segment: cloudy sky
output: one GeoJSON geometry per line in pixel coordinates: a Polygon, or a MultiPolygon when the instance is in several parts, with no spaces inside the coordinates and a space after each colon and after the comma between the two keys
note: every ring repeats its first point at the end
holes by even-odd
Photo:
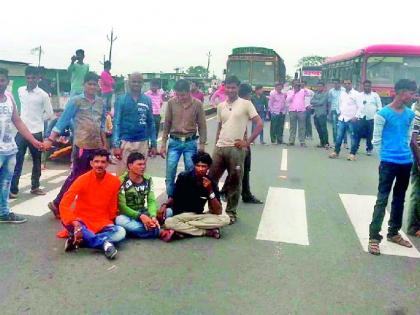
{"type": "Polygon", "coordinates": [[[207,52],[211,51],[212,56],[210,70],[220,77],[225,66],[227,57],[233,47],[246,46],[261,46],[275,49],[285,60],[288,74],[293,74],[297,60],[303,56],[315,54],[330,56],[372,44],[393,43],[420,45],[420,1],[382,1],[374,0],[332,1],[328,0],[306,1],[225,1],[220,0],[204,1],[177,0],[145,1],[56,1],[51,0],[37,1],[2,1],[2,34],[0,42],[0,59],[23,61],[37,63],[37,57],[30,54],[31,48],[42,45],[44,52],[41,63],[47,67],[62,68],[67,66],[76,48],[83,48],[86,52],[86,60],[96,72],[101,70],[100,60],[108,53],[108,42],[105,36],[113,27],[118,38],[113,48],[113,74],[126,74],[133,71],[150,72],[169,72],[178,67],[187,68],[192,65],[207,65],[207,52]]]}

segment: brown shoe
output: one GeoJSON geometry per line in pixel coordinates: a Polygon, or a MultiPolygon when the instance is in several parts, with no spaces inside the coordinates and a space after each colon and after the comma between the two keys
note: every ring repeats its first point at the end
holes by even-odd
{"type": "Polygon", "coordinates": [[[348,161],[356,161],[356,156],[354,154],[350,154],[347,158],[348,161]]]}
{"type": "Polygon", "coordinates": [[[340,156],[335,152],[333,152],[329,154],[329,158],[334,159],[336,159],[340,156]]]}
{"type": "Polygon", "coordinates": [[[42,189],[38,188],[35,188],[37,189],[31,189],[30,193],[36,195],[46,195],[46,191],[45,193],[42,189]]]}

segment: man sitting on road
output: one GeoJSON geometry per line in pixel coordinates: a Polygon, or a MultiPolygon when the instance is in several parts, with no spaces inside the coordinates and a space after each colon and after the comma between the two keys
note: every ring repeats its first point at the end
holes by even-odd
{"type": "MultiPolygon", "coordinates": [[[[145,174],[146,164],[146,160],[143,154],[136,152],[132,152],[127,159],[127,165],[128,171],[120,177],[122,183],[118,199],[118,206],[120,215],[116,219],[116,224],[125,228],[129,235],[139,238],[156,238],[166,233],[160,230],[160,226],[158,220],[156,219],[157,209],[156,201],[153,189],[153,185],[151,176],[145,174]]],[[[172,210],[168,208],[165,214],[168,217],[172,216],[172,210]]]]}
{"type": "Polygon", "coordinates": [[[109,162],[109,153],[103,149],[98,149],[92,153],[90,164],[93,169],[77,178],[64,195],[59,208],[62,222],[69,236],[65,244],[65,252],[70,251],[75,249],[79,246],[98,249],[103,249],[105,256],[109,259],[114,259],[117,253],[114,243],[121,241],[125,238],[126,232],[124,228],[113,224],[117,213],[117,198],[120,187],[120,180],[115,176],[105,171],[109,162]]]}
{"type": "Polygon", "coordinates": [[[193,170],[180,173],[175,184],[174,194],[160,208],[158,214],[158,219],[164,220],[168,207],[173,210],[174,216],[165,220],[165,228],[170,230],[168,234],[162,239],[169,242],[175,233],[180,238],[185,234],[195,236],[206,236],[220,239],[220,228],[229,224],[230,220],[228,215],[222,213],[222,208],[219,191],[216,183],[207,177],[208,170],[212,163],[212,159],[208,153],[200,151],[192,156],[194,166],[193,170]],[[204,213],[204,206],[208,200],[209,213],[204,213]]]}

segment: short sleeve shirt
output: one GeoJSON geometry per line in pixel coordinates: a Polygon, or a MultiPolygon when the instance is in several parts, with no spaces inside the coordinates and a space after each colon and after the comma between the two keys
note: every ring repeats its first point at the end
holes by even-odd
{"type": "Polygon", "coordinates": [[[240,98],[230,104],[227,100],[219,104],[217,108],[217,118],[218,122],[222,124],[220,133],[219,138],[216,145],[218,147],[230,147],[234,146],[235,140],[239,139],[243,139],[247,126],[249,120],[257,116],[258,114],[254,106],[250,101],[240,98]]]}

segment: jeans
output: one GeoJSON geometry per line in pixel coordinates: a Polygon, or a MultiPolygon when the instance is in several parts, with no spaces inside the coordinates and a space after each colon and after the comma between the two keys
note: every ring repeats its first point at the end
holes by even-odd
{"type": "Polygon", "coordinates": [[[412,185],[411,189],[409,209],[408,222],[408,226],[407,230],[408,234],[413,235],[420,230],[420,173],[418,167],[415,162],[412,169],[411,178],[411,185],[412,185]]]}
{"type": "MultiPolygon", "coordinates": [[[[103,249],[103,244],[107,241],[114,244],[119,242],[123,240],[126,236],[126,232],[124,228],[120,226],[114,225],[108,225],[98,232],[96,234],[91,231],[81,222],[82,228],[83,240],[80,246],[87,248],[99,249],[103,249]]],[[[69,233],[69,237],[73,237],[74,231],[74,227],[71,225],[65,226],[65,227],[69,233]]]]}
{"type": "Polygon", "coordinates": [[[304,112],[289,112],[290,126],[290,127],[289,143],[294,145],[296,136],[297,129],[298,127],[298,134],[300,143],[303,144],[305,143],[306,134],[306,111],[302,111],[304,112]]]}
{"type": "Polygon", "coordinates": [[[307,110],[306,112],[305,123],[305,137],[307,138],[311,138],[313,137],[312,128],[312,123],[311,118],[312,114],[311,110],[307,110]]]}
{"type": "MultiPolygon", "coordinates": [[[[259,137],[260,135],[260,143],[264,143],[264,114],[260,113],[257,114],[261,117],[261,118],[263,121],[263,129],[261,131],[259,137]]],[[[254,123],[252,123],[252,131],[250,132],[254,132],[254,130],[257,125],[254,123]]]]}
{"type": "Polygon", "coordinates": [[[314,124],[318,133],[320,140],[320,145],[324,147],[325,146],[329,144],[328,136],[327,123],[327,116],[325,115],[318,115],[320,116],[315,115],[314,118],[314,124]]]}
{"type": "Polygon", "coordinates": [[[78,146],[73,146],[72,157],[72,163],[70,175],[68,176],[60,190],[60,191],[53,202],[56,207],[59,207],[60,202],[64,195],[76,179],[80,176],[91,170],[90,162],[91,154],[97,149],[83,149],[76,147],[78,146]]]}
{"type": "Polygon", "coordinates": [[[357,150],[357,141],[356,137],[357,137],[355,128],[355,123],[351,121],[338,121],[337,140],[336,138],[335,147],[335,151],[338,155],[340,152],[343,141],[346,136],[346,132],[349,131],[350,133],[351,143],[351,147],[350,154],[356,154],[357,150]]]}
{"type": "MultiPolygon", "coordinates": [[[[19,190],[18,187],[20,178],[22,171],[24,160],[25,155],[28,147],[31,154],[33,163],[31,181],[31,190],[39,188],[40,184],[41,170],[41,164],[42,152],[40,151],[31,144],[18,133],[16,136],[15,140],[18,147],[18,152],[16,155],[16,165],[15,167],[10,190],[12,193],[17,194],[19,190]]],[[[37,140],[42,142],[43,139],[42,132],[33,134],[33,135],[37,140]]]]}
{"type": "Polygon", "coordinates": [[[251,198],[252,194],[250,188],[250,181],[251,161],[251,151],[250,146],[246,152],[246,153],[244,161],[244,169],[242,181],[242,189],[241,194],[243,199],[251,198]]]}
{"type": "Polygon", "coordinates": [[[15,153],[10,155],[0,155],[0,185],[1,189],[0,198],[0,217],[7,217],[10,211],[9,204],[9,195],[11,182],[16,162],[16,157],[15,153]]]}
{"type": "Polygon", "coordinates": [[[283,143],[283,135],[285,118],[285,114],[281,113],[277,114],[272,113],[271,116],[270,129],[270,133],[271,143],[276,143],[280,144],[283,143]]]}
{"type": "MultiPolygon", "coordinates": [[[[136,220],[124,215],[117,216],[115,221],[117,225],[122,227],[126,230],[128,235],[138,238],[147,239],[158,238],[160,233],[160,228],[155,228],[151,230],[147,230],[144,225],[140,220],[136,220]]],[[[167,208],[166,213],[166,218],[173,217],[173,212],[171,208],[167,208]]]]}
{"type": "Polygon", "coordinates": [[[112,108],[112,106],[111,102],[113,93],[111,92],[109,93],[104,93],[103,92],[102,97],[105,103],[105,107],[107,112],[110,112],[112,108]]]}
{"type": "Polygon", "coordinates": [[[153,115],[154,119],[155,127],[156,134],[156,138],[158,138],[160,128],[161,116],[159,115],[153,115]]]}
{"type": "Polygon", "coordinates": [[[169,140],[167,153],[166,166],[166,184],[167,196],[172,197],[174,189],[174,185],[177,169],[178,163],[182,154],[184,157],[184,165],[186,171],[192,170],[194,166],[192,161],[192,157],[197,151],[197,144],[196,140],[183,141],[170,138],[169,140]]]}
{"type": "MultiPolygon", "coordinates": [[[[337,139],[338,120],[339,115],[336,110],[332,110],[331,113],[332,124],[333,138],[334,145],[337,139]]],[[[347,144],[347,132],[345,132],[344,137],[344,143],[347,144]]]]}
{"type": "Polygon", "coordinates": [[[384,218],[390,192],[395,178],[395,183],[393,191],[393,195],[391,207],[390,219],[388,225],[388,238],[397,235],[402,225],[402,220],[404,207],[405,195],[409,182],[412,163],[406,164],[399,164],[381,161],[379,168],[379,180],[377,200],[374,209],[372,220],[369,229],[369,239],[382,240],[382,236],[378,233],[381,231],[382,223],[384,218]]]}
{"type": "Polygon", "coordinates": [[[232,217],[237,217],[237,207],[239,202],[239,198],[242,190],[242,183],[244,163],[246,152],[245,150],[234,147],[215,147],[213,155],[213,163],[210,168],[209,177],[213,179],[217,184],[226,169],[228,174],[225,184],[226,189],[227,201],[226,213],[232,217]]]}

